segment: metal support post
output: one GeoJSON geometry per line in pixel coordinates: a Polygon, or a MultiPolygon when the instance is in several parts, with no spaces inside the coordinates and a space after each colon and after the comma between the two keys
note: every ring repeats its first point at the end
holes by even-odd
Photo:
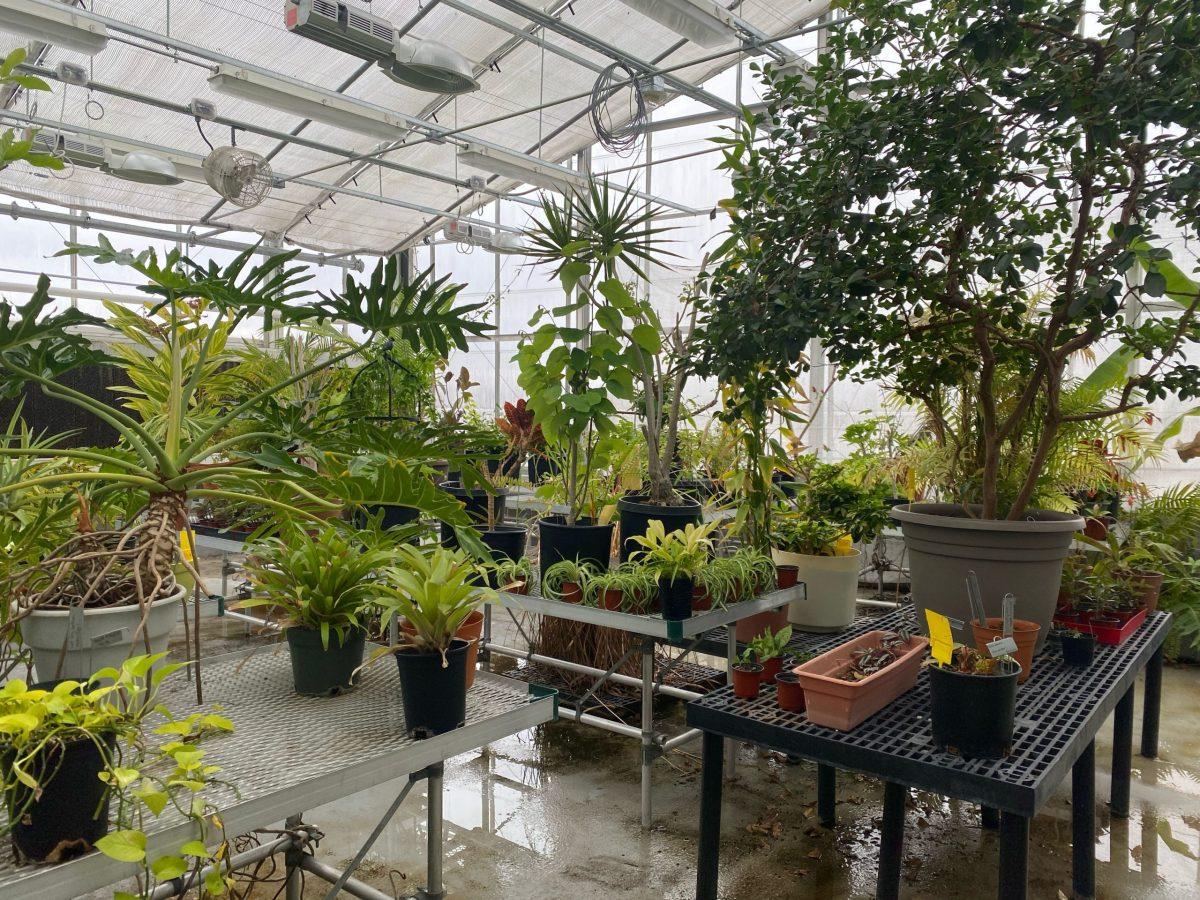
{"type": "MultiPolygon", "coordinates": [[[[736,623],[731,623],[727,628],[727,644],[726,648],[727,670],[727,685],[733,685],[733,666],[736,660],[737,654],[736,623]]],[[[733,777],[736,765],[738,742],[731,738],[724,740],[725,746],[724,750],[725,754],[724,766],[727,777],[733,777]]]]}
{"type": "Polygon", "coordinates": [[[884,803],[876,893],[876,900],[898,900],[900,883],[905,821],[905,805],[909,789],[903,785],[889,781],[884,783],[884,803]]]}
{"type": "Polygon", "coordinates": [[[1110,797],[1110,805],[1112,816],[1126,819],[1129,815],[1135,687],[1131,685],[1116,707],[1114,718],[1111,792],[1110,797]]]}
{"type": "Polygon", "coordinates": [[[819,763],[817,769],[817,800],[818,822],[822,827],[831,828],[836,824],[836,769],[832,766],[819,763]]]}
{"type": "Polygon", "coordinates": [[[1151,657],[1146,667],[1143,703],[1143,713],[1141,747],[1141,756],[1148,758],[1157,758],[1158,751],[1164,645],[1160,644],[1151,657]]]}
{"type": "Polygon", "coordinates": [[[998,895],[1001,900],[1024,900],[1027,894],[1028,872],[1028,848],[1029,818],[1011,812],[1002,812],[1000,824],[999,859],[999,882],[998,895]]]}
{"type": "MultiPolygon", "coordinates": [[[[286,900],[302,900],[303,886],[301,867],[302,857],[306,854],[294,847],[285,854],[286,871],[285,894],[286,900]]],[[[303,814],[297,813],[288,817],[285,822],[285,829],[290,830],[297,829],[302,824],[303,814]]]]}
{"type": "Polygon", "coordinates": [[[444,896],[443,875],[443,785],[444,763],[438,762],[427,770],[428,785],[427,794],[428,828],[427,841],[427,884],[423,894],[430,900],[439,900],[444,896]]]}
{"type": "Polygon", "coordinates": [[[641,766],[641,824],[643,828],[650,827],[652,819],[652,762],[658,751],[654,743],[653,718],[653,682],[654,642],[649,639],[642,639],[642,699],[641,722],[642,755],[641,766]]]}
{"type": "Polygon", "coordinates": [[[1092,740],[1074,764],[1072,770],[1072,860],[1074,897],[1078,900],[1089,900],[1095,896],[1095,843],[1096,837],[1095,814],[1095,744],[1092,740]]]}
{"type": "Polygon", "coordinates": [[[981,824],[984,829],[995,830],[999,828],[1000,822],[1000,817],[999,812],[995,807],[980,806],[981,824]]]}
{"type": "Polygon", "coordinates": [[[722,738],[717,734],[705,733],[703,737],[698,861],[697,870],[697,900],[717,900],[721,810],[723,785],[722,760],[722,738]]]}

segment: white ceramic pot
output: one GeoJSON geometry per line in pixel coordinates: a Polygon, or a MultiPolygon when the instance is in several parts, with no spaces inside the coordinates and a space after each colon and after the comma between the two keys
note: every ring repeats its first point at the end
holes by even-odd
{"type": "Polygon", "coordinates": [[[855,619],[858,578],[861,564],[861,552],[856,549],[848,556],[815,556],[772,549],[772,557],[777,565],[795,565],[798,569],[798,580],[806,585],[806,600],[792,602],[789,606],[789,622],[800,631],[833,632],[847,628],[855,619]]]}
{"type": "MultiPolygon", "coordinates": [[[[133,640],[143,613],[139,606],[84,609],[81,630],[75,646],[64,651],[61,671],[58,665],[63,646],[67,641],[69,611],[61,609],[36,609],[20,622],[23,642],[32,649],[36,678],[41,681],[63,678],[85,680],[101,668],[118,667],[128,657],[146,653],[145,643],[141,633],[133,640]]],[[[152,653],[166,652],[170,633],[178,620],[180,603],[187,589],[180,585],[174,593],[151,604],[146,626],[152,653]]]]}

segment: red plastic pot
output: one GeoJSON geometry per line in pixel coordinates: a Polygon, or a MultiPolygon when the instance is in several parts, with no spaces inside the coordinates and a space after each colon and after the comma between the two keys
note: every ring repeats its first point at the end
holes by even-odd
{"type": "Polygon", "coordinates": [[[711,599],[706,588],[698,584],[694,586],[692,598],[692,607],[693,611],[705,611],[710,610],[712,606],[711,599]]]}
{"type": "Polygon", "coordinates": [[[798,579],[798,566],[788,564],[776,565],[777,579],[777,586],[780,590],[796,586],[798,579]]]}
{"type": "Polygon", "coordinates": [[[762,670],[763,666],[756,664],[734,665],[732,670],[733,688],[735,696],[745,699],[755,699],[758,695],[762,670]]]}
{"type": "Polygon", "coordinates": [[[803,687],[797,675],[793,672],[780,672],[776,678],[776,696],[777,702],[781,709],[792,712],[801,712],[805,710],[805,697],[803,687]]]}
{"type": "Polygon", "coordinates": [[[601,599],[602,606],[605,610],[616,611],[620,611],[622,607],[623,595],[622,591],[619,589],[606,588],[601,599]]]}
{"type": "Polygon", "coordinates": [[[766,660],[761,663],[763,670],[760,676],[761,683],[766,684],[772,684],[776,682],[776,678],[782,670],[783,662],[782,656],[778,656],[773,658],[766,660]]]}
{"type": "Polygon", "coordinates": [[[582,599],[582,593],[581,586],[576,583],[568,581],[563,581],[561,588],[561,598],[563,602],[575,604],[581,603],[582,599]]]}

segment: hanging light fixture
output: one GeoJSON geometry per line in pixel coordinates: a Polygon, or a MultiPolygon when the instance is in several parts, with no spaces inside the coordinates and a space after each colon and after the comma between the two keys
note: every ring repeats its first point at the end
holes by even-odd
{"type": "Polygon", "coordinates": [[[701,47],[715,47],[739,41],[740,37],[732,23],[733,19],[730,13],[714,0],[621,0],[619,1],[701,47]]]}
{"type": "Polygon", "coordinates": [[[467,141],[456,157],[461,164],[542,188],[558,191],[565,194],[586,189],[587,181],[585,177],[565,167],[550,163],[531,159],[516,152],[491,145],[467,141]]]}
{"type": "Polygon", "coordinates": [[[29,0],[0,0],[0,29],[8,30],[59,47],[90,55],[96,54],[105,49],[108,41],[108,34],[104,25],[77,14],[74,6],[57,3],[34,3],[29,0]]]}
{"type": "Polygon", "coordinates": [[[179,185],[183,180],[177,173],[175,165],[168,159],[160,155],[144,151],[135,151],[122,155],[111,153],[106,155],[105,172],[117,178],[136,183],[152,185],[179,185]]]}
{"type": "Polygon", "coordinates": [[[394,81],[424,91],[446,94],[457,94],[477,90],[480,85],[474,75],[473,66],[461,53],[437,41],[404,37],[398,37],[394,45],[393,56],[379,63],[385,74],[394,81]]]}

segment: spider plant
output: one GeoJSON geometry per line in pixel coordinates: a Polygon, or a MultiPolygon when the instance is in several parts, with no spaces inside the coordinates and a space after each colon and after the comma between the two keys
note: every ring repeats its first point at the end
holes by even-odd
{"type": "Polygon", "coordinates": [[[552,599],[566,600],[563,589],[566,584],[573,584],[578,586],[581,590],[588,580],[597,574],[597,570],[591,563],[574,560],[560,560],[547,568],[544,574],[541,586],[542,596],[552,599]]]}
{"type": "Polygon", "coordinates": [[[498,590],[520,593],[526,593],[533,576],[533,565],[527,557],[523,556],[516,560],[504,558],[481,564],[481,568],[492,585],[498,590]]]}

